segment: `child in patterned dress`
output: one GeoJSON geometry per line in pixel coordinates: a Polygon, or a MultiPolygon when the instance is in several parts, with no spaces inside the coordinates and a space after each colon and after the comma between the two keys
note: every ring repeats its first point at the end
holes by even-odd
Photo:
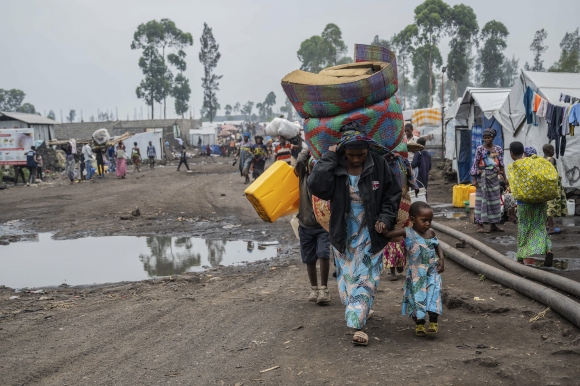
{"type": "Polygon", "coordinates": [[[435,232],[430,228],[433,217],[433,211],[427,203],[418,201],[412,204],[409,210],[409,217],[414,226],[392,231],[386,231],[382,233],[386,238],[403,237],[407,250],[408,267],[406,277],[404,295],[402,305],[402,314],[411,316],[416,323],[415,334],[421,337],[438,332],[437,318],[442,313],[441,290],[441,274],[444,270],[444,257],[443,252],[439,245],[435,232]],[[425,325],[427,313],[429,317],[429,324],[426,330],[425,325]]]}

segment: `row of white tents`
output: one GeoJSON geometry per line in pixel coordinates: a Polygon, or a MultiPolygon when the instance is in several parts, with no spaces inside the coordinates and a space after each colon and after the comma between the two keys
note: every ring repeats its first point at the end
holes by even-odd
{"type": "MultiPolygon", "coordinates": [[[[542,156],[542,146],[549,142],[547,137],[548,125],[545,118],[538,117],[538,126],[526,123],[524,100],[524,93],[528,86],[551,104],[565,106],[565,102],[560,102],[560,93],[580,98],[580,74],[566,73],[554,73],[522,71],[516,83],[510,88],[467,88],[463,96],[456,101],[445,114],[445,157],[453,161],[453,167],[458,173],[458,183],[470,181],[469,171],[472,164],[475,147],[480,144],[482,129],[493,127],[499,133],[494,142],[503,147],[506,166],[512,162],[509,152],[509,144],[514,141],[520,141],[526,146],[533,146],[542,156]]],[[[565,155],[556,160],[564,188],[580,188],[580,129],[576,136],[568,136],[565,155]]]]}

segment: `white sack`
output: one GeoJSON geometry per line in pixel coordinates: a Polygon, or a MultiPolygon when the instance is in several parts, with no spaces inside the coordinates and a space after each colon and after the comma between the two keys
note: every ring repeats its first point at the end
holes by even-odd
{"type": "Polygon", "coordinates": [[[93,138],[96,143],[100,145],[102,145],[106,143],[106,142],[110,140],[110,136],[107,129],[104,128],[96,130],[93,134],[93,138]]]}

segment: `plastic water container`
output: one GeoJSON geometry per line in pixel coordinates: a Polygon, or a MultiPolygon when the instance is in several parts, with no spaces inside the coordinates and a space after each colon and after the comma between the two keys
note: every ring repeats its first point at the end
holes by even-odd
{"type": "Polygon", "coordinates": [[[274,222],[280,217],[297,213],[299,205],[299,182],[298,178],[294,173],[294,169],[284,161],[276,161],[257,179],[245,190],[246,197],[250,202],[262,220],[269,222],[274,222]]]}
{"type": "Polygon", "coordinates": [[[573,199],[568,199],[567,201],[567,205],[568,215],[570,216],[574,216],[575,214],[575,200],[573,199]]]}
{"type": "Polygon", "coordinates": [[[476,194],[475,192],[469,194],[469,208],[473,209],[474,207],[475,209],[476,194]]]}
{"type": "Polygon", "coordinates": [[[299,222],[296,216],[297,215],[294,215],[291,220],[290,222],[295,235],[298,240],[300,239],[299,234],[299,229],[298,231],[299,226],[299,222]]]}
{"type": "Polygon", "coordinates": [[[463,208],[464,206],[464,202],[469,200],[470,188],[471,190],[472,185],[455,185],[453,188],[453,194],[452,203],[453,207],[459,208],[463,208]]]}
{"type": "Polygon", "coordinates": [[[412,203],[420,201],[423,202],[427,202],[426,195],[426,190],[425,188],[421,188],[420,187],[419,192],[416,197],[415,194],[410,194],[412,203]]]}

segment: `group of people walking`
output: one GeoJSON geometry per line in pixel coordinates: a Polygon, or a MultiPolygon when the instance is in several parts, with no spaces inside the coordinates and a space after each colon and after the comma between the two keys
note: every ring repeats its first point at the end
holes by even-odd
{"type": "MultiPolygon", "coordinates": [[[[537,203],[516,201],[509,192],[511,186],[522,181],[509,181],[505,171],[504,154],[502,147],[493,143],[497,134],[494,129],[489,128],[483,131],[483,144],[477,147],[471,170],[472,184],[476,186],[475,219],[479,232],[488,232],[483,225],[489,224],[489,232],[505,232],[498,226],[505,211],[510,214],[509,220],[518,224],[518,235],[517,239],[518,247],[516,258],[519,263],[523,264],[525,259],[533,255],[545,255],[544,266],[548,267],[552,266],[553,258],[552,244],[550,234],[558,233],[554,227],[553,218],[567,215],[566,198],[559,178],[558,187],[558,197],[550,201],[537,203]],[[514,213],[517,207],[517,219],[514,213]]],[[[515,141],[510,144],[510,156],[516,162],[526,157],[537,156],[537,150],[532,147],[526,147],[520,142],[515,141]]],[[[546,144],[543,148],[544,157],[556,168],[553,145],[546,144]]]]}
{"type": "Polygon", "coordinates": [[[398,227],[398,219],[402,204],[403,190],[408,197],[408,187],[402,188],[399,176],[403,174],[413,176],[409,162],[403,157],[390,151],[361,132],[359,123],[354,122],[341,127],[342,138],[316,161],[309,154],[308,149],[303,149],[298,157],[295,168],[300,188],[299,231],[302,260],[306,264],[311,286],[307,300],[321,304],[330,303],[330,293],[327,287],[331,256],[336,266],[336,277],[341,301],[345,306],[345,318],[347,326],[353,329],[353,344],[366,346],[369,340],[364,328],[372,312],[373,302],[384,266],[385,254],[391,253],[387,247],[390,241],[400,238],[408,260],[402,313],[412,317],[416,324],[415,335],[420,336],[438,333],[438,316],[442,313],[441,296],[441,274],[444,270],[444,257],[434,232],[430,227],[434,213],[427,203],[419,201],[406,206],[411,225],[405,220],[405,227],[398,227]],[[332,209],[327,231],[317,221],[312,204],[312,196],[331,202],[332,209]],[[317,278],[316,261],[320,261],[320,286],[317,278]]]}

